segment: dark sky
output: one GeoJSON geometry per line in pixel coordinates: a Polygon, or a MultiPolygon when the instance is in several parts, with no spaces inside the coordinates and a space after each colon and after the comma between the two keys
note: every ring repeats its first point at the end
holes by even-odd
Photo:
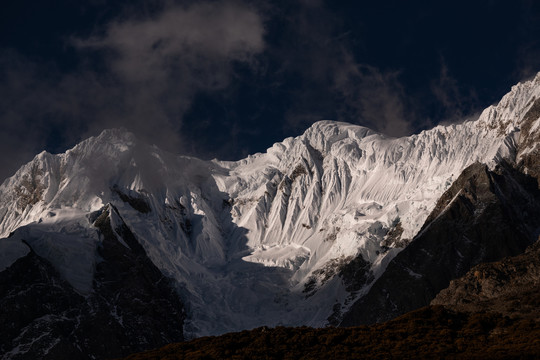
{"type": "Polygon", "coordinates": [[[540,70],[540,1],[316,1],[304,0],[270,1],[158,1],[136,0],[125,1],[21,0],[3,3],[0,18],[0,182],[40,151],[63,152],[81,140],[106,128],[123,126],[145,140],[173,152],[206,158],[239,159],[251,153],[264,151],[275,142],[300,134],[315,121],[329,119],[364,125],[392,136],[408,135],[441,123],[455,122],[471,116],[497,101],[517,82],[529,78],[540,70]]]}

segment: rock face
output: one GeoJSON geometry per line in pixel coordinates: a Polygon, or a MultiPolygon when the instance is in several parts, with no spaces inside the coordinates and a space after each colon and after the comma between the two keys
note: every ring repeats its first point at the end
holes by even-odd
{"type": "Polygon", "coordinates": [[[94,225],[100,230],[101,241],[96,250],[102,260],[96,265],[92,289],[88,294],[81,294],[70,285],[48,261],[39,256],[32,250],[0,274],[0,321],[3,325],[0,330],[0,353],[4,354],[3,359],[88,359],[117,357],[131,353],[136,349],[140,351],[183,339],[183,306],[170,280],[164,277],[152,263],[125,224],[121,222],[111,227],[111,213],[115,216],[116,210],[111,206],[107,206],[93,215],[95,219],[94,225]]]}
{"type": "Polygon", "coordinates": [[[540,316],[540,274],[540,240],[527,249],[526,253],[513,257],[509,257],[497,262],[480,264],[472,268],[465,276],[451,281],[449,287],[441,291],[432,301],[431,305],[442,305],[453,310],[463,312],[472,312],[491,311],[500,313],[507,316],[538,320],[540,316]]]}
{"type": "Polygon", "coordinates": [[[484,165],[476,163],[467,168],[440,199],[420,232],[407,247],[392,260],[383,275],[374,283],[369,292],[352,306],[350,311],[345,315],[341,324],[343,326],[381,322],[429,304],[439,291],[447,287],[452,279],[462,276],[474,266],[483,262],[499,260],[504,257],[520,254],[535,240],[537,230],[540,226],[540,193],[535,179],[521,173],[504,163],[492,172],[484,165]]]}
{"type": "Polygon", "coordinates": [[[540,117],[540,98],[531,98],[532,105],[524,116],[521,128],[521,137],[517,155],[518,165],[521,171],[535,177],[540,181],[540,128],[536,122],[540,117]]]}

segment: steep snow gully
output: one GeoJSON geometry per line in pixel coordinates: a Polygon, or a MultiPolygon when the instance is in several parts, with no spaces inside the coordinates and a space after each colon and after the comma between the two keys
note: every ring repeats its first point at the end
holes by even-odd
{"type": "Polygon", "coordinates": [[[92,223],[91,214],[110,204],[117,210],[118,219],[111,215],[112,229],[121,218],[162,274],[172,279],[185,305],[186,317],[184,332],[186,337],[212,335],[266,325],[301,325],[322,326],[340,321],[340,316],[368,292],[373,283],[384,273],[390,261],[415,238],[441,196],[468,166],[477,162],[486,164],[491,170],[502,161],[521,166],[523,173],[534,173],[529,160],[539,155],[540,114],[530,115],[540,100],[540,73],[533,80],[516,85],[496,106],[489,107],[474,121],[437,127],[408,137],[390,138],[359,126],[329,121],[318,121],[301,136],[286,139],[266,151],[236,162],[208,161],[171,154],[141,142],[126,130],[106,130],[98,136],[87,139],[63,154],[41,153],[0,186],[0,272],[31,251],[51,263],[61,276],[81,295],[92,293],[96,264],[101,261],[97,250],[104,237],[92,223]]]}

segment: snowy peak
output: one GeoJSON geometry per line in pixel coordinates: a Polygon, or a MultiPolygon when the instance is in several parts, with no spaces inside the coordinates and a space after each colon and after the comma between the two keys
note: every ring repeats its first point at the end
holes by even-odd
{"type": "Polygon", "coordinates": [[[519,154],[513,153],[513,160],[517,160],[516,163],[520,161],[523,155],[532,151],[537,148],[539,136],[540,122],[539,100],[540,96],[540,72],[532,80],[518,84],[512,87],[511,91],[503,97],[497,105],[488,107],[481,115],[478,121],[478,127],[484,127],[494,132],[499,136],[505,136],[515,141],[514,148],[519,151],[519,154]]]}
{"type": "MultiPolygon", "coordinates": [[[[318,121],[299,137],[285,139],[267,150],[238,161],[207,161],[171,154],[142,142],[124,129],[106,130],[96,137],[89,138],[63,154],[54,155],[43,152],[0,186],[0,237],[27,231],[37,254],[50,261],[64,277],[81,292],[88,288],[100,259],[97,253],[99,235],[87,217],[107,205],[116,209],[110,220],[120,219],[161,273],[173,279],[187,301],[188,315],[185,334],[192,336],[207,335],[265,325],[326,325],[329,317],[346,311],[354,301],[362,297],[385,271],[388,265],[418,233],[441,196],[468,166],[476,162],[487,164],[491,170],[503,160],[531,174],[538,174],[538,136],[540,129],[540,74],[534,80],[516,85],[498,104],[487,109],[474,121],[438,127],[408,137],[390,138],[360,126],[329,121],[318,121]],[[351,271],[363,280],[352,285],[346,278],[351,271]],[[69,272],[79,258],[84,258],[77,271],[69,272]],[[238,304],[238,297],[246,299],[246,304],[238,304]]],[[[18,234],[14,239],[0,239],[0,248],[10,250],[0,266],[6,268],[28,251],[18,234]]]]}

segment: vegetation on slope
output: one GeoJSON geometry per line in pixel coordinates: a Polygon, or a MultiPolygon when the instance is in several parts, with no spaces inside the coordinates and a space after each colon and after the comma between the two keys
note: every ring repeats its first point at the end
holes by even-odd
{"type": "Polygon", "coordinates": [[[531,319],[512,318],[489,312],[469,313],[454,312],[442,306],[429,306],[402,316],[386,323],[360,327],[315,329],[306,327],[294,328],[279,327],[271,329],[266,327],[214,337],[205,337],[182,343],[171,344],[160,349],[129,356],[128,360],[171,359],[364,359],[415,358],[506,359],[513,358],[526,359],[540,358],[540,325],[537,320],[531,319]]]}

